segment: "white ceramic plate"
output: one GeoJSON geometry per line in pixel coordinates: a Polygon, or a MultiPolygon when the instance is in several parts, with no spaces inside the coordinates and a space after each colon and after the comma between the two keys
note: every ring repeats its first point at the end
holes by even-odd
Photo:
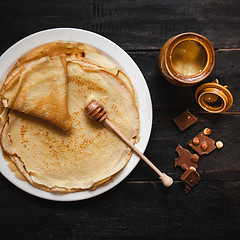
{"type": "MultiPolygon", "coordinates": [[[[49,42],[61,40],[66,41],[75,41],[80,42],[94,46],[103,54],[113,59],[128,76],[133,84],[138,94],[139,100],[140,124],[140,141],[135,146],[143,153],[149,140],[152,124],[152,106],[150,94],[144,78],[138,67],[128,54],[116,44],[106,38],[95,33],[84,30],[69,28],[58,28],[56,29],[50,29],[33,34],[21,40],[8,49],[0,58],[0,79],[3,80],[16,62],[20,57],[30,50],[42,44],[49,42]]],[[[133,154],[129,162],[122,171],[113,177],[113,181],[108,184],[109,185],[99,187],[94,191],[85,191],[73,193],[57,194],[43,191],[34,187],[27,182],[19,180],[8,167],[6,161],[0,152],[0,171],[6,178],[16,186],[24,191],[41,198],[59,201],[73,201],[87,199],[101,194],[109,190],[115,186],[128,176],[129,174],[135,167],[139,161],[139,157],[133,154]]]]}

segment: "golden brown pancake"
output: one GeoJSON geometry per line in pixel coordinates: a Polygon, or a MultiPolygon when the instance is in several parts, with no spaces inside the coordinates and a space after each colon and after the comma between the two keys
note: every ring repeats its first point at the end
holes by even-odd
{"type": "Polygon", "coordinates": [[[126,137],[134,143],[138,135],[139,129],[139,116],[133,92],[126,83],[114,74],[104,70],[104,67],[100,66],[91,68],[86,68],[86,64],[79,62],[68,62],[67,66],[69,82],[67,86],[68,96],[68,109],[72,119],[72,126],[69,131],[64,132],[45,121],[33,116],[13,110],[7,112],[7,108],[1,115],[1,119],[4,124],[1,136],[1,143],[4,150],[11,158],[21,172],[32,185],[47,191],[53,191],[70,192],[88,189],[93,189],[107,181],[127,164],[131,156],[131,151],[111,130],[94,121],[87,118],[84,112],[84,107],[90,98],[94,98],[103,103],[108,113],[109,118],[120,130],[126,137]]]}
{"type": "Polygon", "coordinates": [[[50,57],[43,57],[32,62],[25,67],[23,67],[8,79],[4,84],[2,89],[1,98],[4,107],[14,109],[37,117],[45,120],[59,127],[63,130],[68,130],[71,125],[71,118],[68,111],[67,102],[67,72],[65,56],[61,57],[55,56],[50,57]]]}

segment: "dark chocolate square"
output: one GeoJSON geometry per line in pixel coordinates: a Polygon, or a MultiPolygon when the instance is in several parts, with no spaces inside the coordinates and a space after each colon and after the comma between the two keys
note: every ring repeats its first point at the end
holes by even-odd
{"type": "Polygon", "coordinates": [[[197,185],[200,180],[200,176],[194,167],[189,167],[191,168],[187,169],[181,177],[181,179],[185,184],[185,193],[188,194],[195,185],[197,185]]]}
{"type": "Polygon", "coordinates": [[[181,131],[183,131],[198,121],[197,117],[193,115],[193,114],[188,111],[190,110],[187,110],[174,119],[173,120],[177,126],[178,126],[181,131]]]}
{"type": "Polygon", "coordinates": [[[200,132],[195,138],[198,138],[199,140],[199,144],[197,144],[197,145],[193,143],[193,141],[194,137],[188,144],[188,145],[198,153],[201,155],[205,154],[209,154],[211,152],[216,148],[215,143],[215,141],[209,137],[203,134],[203,132],[200,132]],[[201,144],[204,142],[206,142],[208,146],[206,150],[204,150],[201,148],[201,144]]]}
{"type": "Polygon", "coordinates": [[[198,183],[200,180],[200,176],[196,170],[195,168],[191,167],[188,169],[187,169],[181,177],[182,182],[183,181],[192,188],[193,187],[198,184],[198,183]]]}

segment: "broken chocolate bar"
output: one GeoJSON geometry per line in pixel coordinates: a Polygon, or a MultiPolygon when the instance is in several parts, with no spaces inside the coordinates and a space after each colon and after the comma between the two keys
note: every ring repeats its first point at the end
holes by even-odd
{"type": "Polygon", "coordinates": [[[193,114],[188,111],[190,110],[187,110],[180,115],[174,119],[173,120],[177,126],[178,126],[181,131],[183,131],[198,121],[197,117],[193,115],[193,114]]]}
{"type": "Polygon", "coordinates": [[[179,156],[179,158],[175,158],[175,167],[179,166],[184,169],[186,170],[191,167],[197,168],[198,167],[197,162],[198,164],[199,156],[196,154],[192,154],[191,152],[184,148],[180,145],[177,146],[176,150],[179,156]]]}
{"type": "Polygon", "coordinates": [[[211,152],[216,148],[214,140],[205,135],[204,135],[203,131],[202,131],[187,144],[195,150],[195,151],[201,155],[205,154],[209,154],[211,152]]]}
{"type": "Polygon", "coordinates": [[[200,180],[200,176],[194,167],[189,167],[191,168],[187,169],[181,177],[181,179],[185,184],[185,193],[188,194],[191,189],[196,185],[197,185],[200,180]]]}

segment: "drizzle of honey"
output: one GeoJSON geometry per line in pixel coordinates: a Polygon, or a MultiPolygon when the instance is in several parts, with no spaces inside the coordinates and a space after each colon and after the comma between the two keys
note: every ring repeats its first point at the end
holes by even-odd
{"type": "Polygon", "coordinates": [[[179,73],[183,75],[191,76],[199,74],[205,67],[207,62],[207,54],[205,48],[199,43],[193,40],[187,40],[180,42],[174,49],[172,55],[172,60],[173,68],[179,73]]]}

